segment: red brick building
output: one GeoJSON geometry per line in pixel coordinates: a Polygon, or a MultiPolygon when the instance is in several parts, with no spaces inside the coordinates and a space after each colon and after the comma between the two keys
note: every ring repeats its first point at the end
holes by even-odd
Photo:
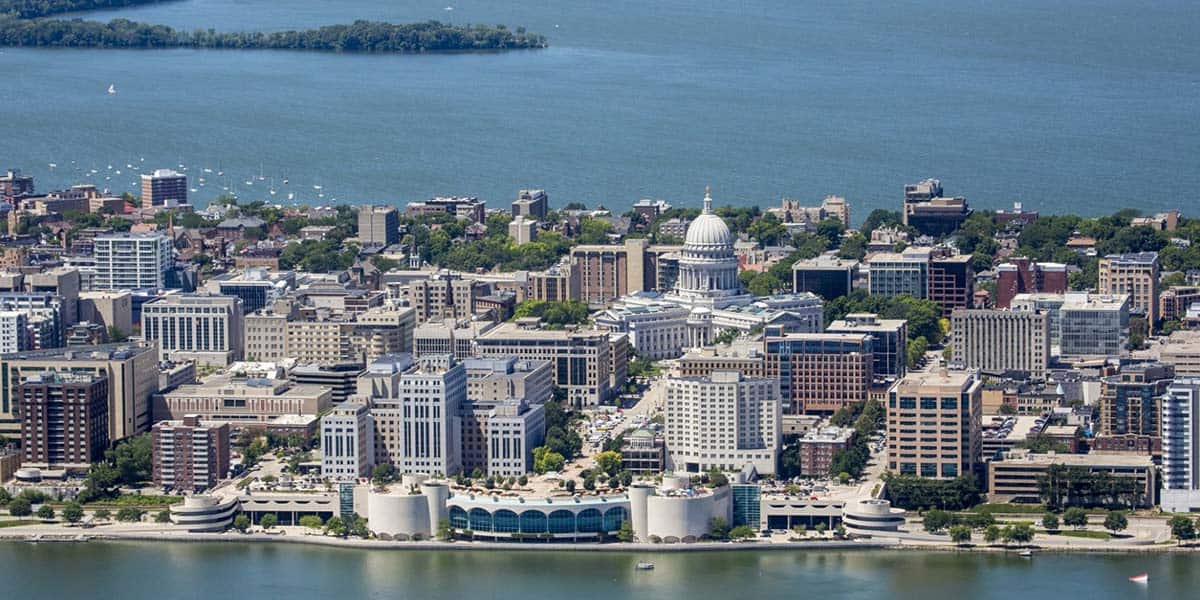
{"type": "Polygon", "coordinates": [[[228,476],[230,465],[230,428],[228,423],[201,421],[197,415],[187,415],[181,420],[158,421],[152,428],[152,472],[155,486],[179,491],[202,492],[213,487],[222,479],[228,476]]]}
{"type": "Polygon", "coordinates": [[[82,373],[51,371],[30,377],[17,386],[21,419],[22,463],[27,466],[44,466],[52,468],[84,468],[102,458],[109,445],[108,424],[108,380],[107,376],[82,373]]]}
{"type": "Polygon", "coordinates": [[[1056,263],[1038,263],[1028,258],[1016,257],[1007,262],[997,266],[997,282],[995,304],[996,308],[1009,308],[1013,298],[1019,293],[1066,293],[1068,284],[1067,269],[1066,264],[1056,263]]]}

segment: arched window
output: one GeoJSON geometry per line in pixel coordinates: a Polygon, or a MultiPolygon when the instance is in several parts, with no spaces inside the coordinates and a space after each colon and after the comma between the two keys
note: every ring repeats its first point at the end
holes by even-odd
{"type": "Polygon", "coordinates": [[[452,528],[459,529],[467,529],[469,528],[467,511],[457,506],[453,506],[450,510],[450,523],[452,528]]]}
{"type": "Polygon", "coordinates": [[[539,534],[547,532],[547,519],[545,513],[538,510],[529,510],[524,512],[520,516],[520,530],[522,533],[539,534]]]}
{"type": "Polygon", "coordinates": [[[604,530],[610,532],[615,531],[619,531],[623,522],[629,520],[628,513],[624,507],[617,507],[609,508],[604,515],[604,530]]]}
{"type": "Polygon", "coordinates": [[[549,515],[549,533],[575,533],[575,519],[573,514],[569,511],[560,509],[553,512],[549,515]]]}
{"type": "Polygon", "coordinates": [[[500,533],[515,533],[519,531],[519,519],[516,513],[510,510],[503,509],[496,512],[493,516],[493,527],[495,532],[500,533]]]}
{"type": "Polygon", "coordinates": [[[477,532],[485,532],[492,531],[492,521],[491,516],[486,510],[479,508],[475,508],[470,511],[470,529],[477,532]]]}
{"type": "Polygon", "coordinates": [[[601,531],[602,523],[602,517],[600,511],[591,507],[579,513],[576,518],[578,532],[597,532],[601,531]]]}

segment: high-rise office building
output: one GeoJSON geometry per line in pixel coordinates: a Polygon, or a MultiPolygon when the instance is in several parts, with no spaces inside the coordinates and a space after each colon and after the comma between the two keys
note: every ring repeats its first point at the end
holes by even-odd
{"type": "Polygon", "coordinates": [[[144,206],[174,206],[188,203],[188,195],[187,176],[169,169],[159,169],[150,174],[141,174],[141,184],[142,202],[144,206]]]}
{"type": "Polygon", "coordinates": [[[0,310],[0,354],[9,354],[32,349],[32,344],[27,315],[23,311],[11,310],[0,310]]]}
{"type": "Polygon", "coordinates": [[[1154,331],[1159,315],[1159,279],[1160,269],[1159,256],[1155,251],[1105,256],[1099,260],[1098,289],[1101,294],[1119,295],[1130,294],[1132,311],[1145,316],[1150,332],[1154,331]]]}
{"type": "Polygon", "coordinates": [[[423,357],[418,366],[405,371],[400,377],[396,398],[378,398],[373,401],[372,415],[374,420],[375,463],[390,463],[401,472],[448,476],[461,470],[460,407],[466,401],[467,377],[465,367],[448,355],[423,357]]]}
{"type": "Polygon", "coordinates": [[[1144,436],[1157,439],[1161,433],[1160,417],[1162,413],[1161,406],[1162,399],[1175,376],[1174,365],[1155,362],[1139,362],[1122,365],[1119,374],[1101,378],[1101,393],[1099,401],[1099,416],[1096,429],[1099,436],[1144,436]]]}
{"type": "Polygon", "coordinates": [[[944,197],[940,181],[936,179],[928,179],[915,184],[906,184],[904,190],[903,212],[902,216],[904,224],[912,227],[924,234],[934,236],[946,235],[956,230],[970,215],[971,211],[964,197],[944,197]]]}
{"type": "Polygon", "coordinates": [[[1035,378],[1043,378],[1049,365],[1050,353],[1050,315],[1044,312],[1010,311],[987,309],[971,309],[967,310],[956,310],[951,316],[951,343],[954,363],[960,367],[976,369],[991,373],[1002,373],[1011,371],[1024,372],[1035,378]]]}
{"type": "Polygon", "coordinates": [[[358,236],[361,242],[365,245],[389,246],[398,243],[400,239],[398,211],[394,207],[386,206],[363,206],[358,209],[358,236]]]}
{"type": "Polygon", "coordinates": [[[747,465],[753,465],[759,474],[774,474],[780,446],[782,413],[779,382],[773,379],[744,377],[740,372],[720,370],[701,378],[671,378],[667,380],[665,428],[667,450],[675,470],[688,473],[700,473],[714,468],[724,471],[738,471],[747,465]]]}
{"type": "Polygon", "coordinates": [[[519,190],[518,197],[512,204],[512,208],[511,213],[513,217],[522,216],[534,221],[545,221],[548,210],[548,196],[544,190],[519,190]]]}
{"type": "Polygon", "coordinates": [[[933,478],[950,479],[976,471],[981,460],[982,381],[972,372],[942,370],[931,372],[909,373],[889,390],[887,417],[887,469],[893,473],[933,478]]]}
{"type": "Polygon", "coordinates": [[[102,459],[109,445],[108,378],[103,374],[59,372],[49,372],[29,377],[15,387],[20,402],[22,465],[53,468],[84,467],[102,459]]]}
{"type": "Polygon", "coordinates": [[[22,175],[20,171],[9,169],[4,175],[0,175],[0,201],[11,202],[15,199],[31,195],[34,193],[34,180],[32,176],[22,175]]]}
{"type": "Polygon", "coordinates": [[[878,253],[870,257],[867,262],[869,292],[873,295],[891,296],[904,295],[923,299],[928,295],[929,265],[931,258],[931,249],[926,247],[910,247],[899,253],[878,253]]]}
{"type": "Polygon", "coordinates": [[[816,258],[796,261],[793,265],[793,292],[811,292],[828,301],[849,294],[852,289],[854,275],[859,265],[858,261],[839,258],[833,255],[821,255],[816,258]]]}
{"type": "Polygon", "coordinates": [[[167,288],[168,273],[173,266],[173,251],[170,239],[161,232],[148,233],[118,233],[96,236],[94,243],[95,274],[92,281],[92,290],[122,290],[127,291],[144,289],[153,290],[167,288]]]}
{"type": "Polygon", "coordinates": [[[955,255],[953,256],[932,257],[929,264],[928,288],[926,298],[937,303],[943,316],[949,316],[954,310],[972,308],[973,304],[975,273],[970,263],[971,257],[966,255],[955,255]]]}
{"type": "Polygon", "coordinates": [[[185,294],[174,294],[165,296],[142,306],[142,332],[144,339],[158,342],[163,358],[169,360],[194,360],[198,363],[222,367],[242,358],[243,354],[242,336],[244,331],[241,299],[234,297],[185,294]]]}
{"type": "Polygon", "coordinates": [[[850,404],[866,400],[873,382],[874,337],[863,333],[800,333],[764,337],[765,353],[763,361],[763,371],[766,378],[778,380],[785,413],[790,414],[830,414],[850,404]]]}
{"type": "Polygon", "coordinates": [[[1162,399],[1161,429],[1162,435],[1162,478],[1161,505],[1164,512],[1185,513],[1200,510],[1200,379],[1178,379],[1169,385],[1162,399]]]}
{"type": "Polygon", "coordinates": [[[873,374],[876,380],[903,377],[907,369],[907,321],[903,319],[882,319],[877,315],[869,313],[850,313],[844,319],[832,322],[827,329],[827,333],[867,334],[872,336],[873,374]]]}
{"type": "Polygon", "coordinates": [[[576,407],[589,407],[598,405],[612,395],[611,363],[612,343],[609,332],[597,330],[574,331],[541,329],[516,323],[506,323],[495,327],[475,339],[478,355],[487,358],[500,358],[515,357],[519,359],[551,361],[555,366],[555,386],[566,391],[569,403],[576,407]]]}
{"type": "Polygon", "coordinates": [[[361,478],[370,477],[374,456],[374,425],[368,404],[359,402],[348,402],[335,407],[321,419],[321,477],[337,482],[354,482],[361,478]]]}
{"type": "Polygon", "coordinates": [[[11,438],[18,438],[21,425],[19,417],[20,395],[16,387],[28,379],[57,372],[67,374],[82,373],[107,379],[107,413],[108,439],[113,442],[147,431],[150,427],[151,397],[158,389],[158,351],[154,344],[123,343],[94,346],[83,350],[67,348],[35,351],[0,356],[0,435],[11,438]]]}
{"type": "Polygon", "coordinates": [[[461,441],[463,469],[468,472],[478,468],[491,475],[521,475],[532,469],[532,451],[544,438],[545,427],[543,405],[553,397],[554,365],[548,361],[518,360],[514,358],[470,359],[463,362],[467,373],[467,397],[461,407],[462,429],[461,441]]]}
{"type": "Polygon", "coordinates": [[[411,281],[408,286],[408,302],[415,310],[415,316],[418,323],[449,318],[458,319],[468,318],[474,315],[478,298],[488,294],[488,284],[476,280],[463,278],[460,274],[444,271],[427,278],[411,281]]]}
{"type": "Polygon", "coordinates": [[[186,415],[180,420],[163,420],[155,423],[151,430],[152,448],[152,476],[155,487],[190,493],[202,493],[215,486],[221,480],[228,477],[230,468],[230,427],[228,423],[203,421],[197,415],[186,415]]]}

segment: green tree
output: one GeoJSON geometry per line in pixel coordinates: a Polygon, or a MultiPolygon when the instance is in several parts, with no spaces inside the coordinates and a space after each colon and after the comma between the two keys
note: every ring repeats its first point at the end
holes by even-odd
{"type": "Polygon", "coordinates": [[[37,517],[42,520],[52,520],[55,516],[55,512],[53,508],[50,504],[42,504],[35,513],[37,517]]]}
{"type": "Polygon", "coordinates": [[[1034,535],[1034,531],[1032,527],[1029,523],[1015,523],[1005,527],[1002,532],[1002,538],[1007,542],[1015,542],[1019,544],[1024,544],[1032,541],[1034,535]]]}
{"type": "Polygon", "coordinates": [[[729,538],[730,532],[730,527],[727,521],[721,517],[713,517],[710,522],[710,538],[717,540],[725,540],[729,538]]]}
{"type": "Polygon", "coordinates": [[[923,528],[930,533],[938,533],[952,525],[954,520],[952,515],[946,511],[940,510],[930,510],[925,515],[923,519],[923,528]]]}
{"type": "Polygon", "coordinates": [[[950,527],[949,532],[950,539],[956,544],[962,545],[970,542],[972,534],[972,529],[966,525],[957,525],[950,527]]]}
{"type": "Polygon", "coordinates": [[[123,484],[130,485],[149,480],[151,476],[152,458],[152,441],[149,433],[145,433],[125,440],[106,453],[106,459],[117,469],[120,480],[123,484]]]}
{"type": "Polygon", "coordinates": [[[107,509],[99,509],[94,512],[95,519],[100,520],[109,520],[112,516],[111,512],[107,509]]]}
{"type": "Polygon", "coordinates": [[[632,527],[631,521],[625,519],[621,524],[620,528],[617,534],[618,541],[625,543],[633,542],[634,534],[632,527]]]}
{"type": "Polygon", "coordinates": [[[345,537],[349,533],[345,521],[336,515],[326,521],[325,526],[326,533],[338,537],[345,537]]]}
{"type": "Polygon", "coordinates": [[[612,451],[606,451],[598,454],[596,457],[597,468],[610,476],[616,475],[620,470],[622,458],[620,453],[612,451]]]}
{"type": "Polygon", "coordinates": [[[448,519],[443,518],[438,521],[436,535],[437,539],[444,541],[450,541],[453,537],[453,529],[448,519]]]}
{"type": "Polygon", "coordinates": [[[30,502],[28,499],[18,496],[10,501],[8,504],[8,510],[10,515],[20,518],[28,516],[32,514],[32,507],[30,502]]]}
{"type": "Polygon", "coordinates": [[[1000,539],[1002,535],[1002,531],[998,525],[989,525],[984,532],[984,541],[990,544],[994,543],[1000,539]]]}
{"type": "Polygon", "coordinates": [[[1104,528],[1115,534],[1128,528],[1128,519],[1123,511],[1113,510],[1108,512],[1104,521],[1104,528]]]}
{"type": "Polygon", "coordinates": [[[251,523],[249,517],[245,514],[238,514],[233,521],[233,527],[240,532],[245,533],[249,528],[251,523]]]}
{"type": "Polygon", "coordinates": [[[318,530],[322,528],[324,524],[320,516],[316,515],[306,515],[299,518],[299,525],[309,529],[318,530]]]}
{"type": "Polygon", "coordinates": [[[731,529],[728,534],[731,539],[736,540],[743,540],[755,538],[756,533],[754,529],[748,525],[741,525],[731,529]]]}
{"type": "Polygon", "coordinates": [[[112,343],[121,343],[127,341],[128,335],[119,328],[114,325],[110,325],[107,329],[107,333],[108,341],[112,343]]]}
{"type": "Polygon", "coordinates": [[[537,473],[556,472],[560,472],[565,464],[565,459],[563,455],[557,452],[552,452],[546,445],[533,449],[534,463],[534,469],[537,473]]]}
{"type": "Polygon", "coordinates": [[[278,516],[272,513],[264,514],[260,519],[260,526],[265,530],[270,530],[278,525],[278,516]]]}
{"type": "Polygon", "coordinates": [[[391,463],[383,463],[376,466],[372,472],[372,479],[374,484],[379,487],[385,486],[396,481],[396,469],[391,463]]]}
{"type": "Polygon", "coordinates": [[[123,507],[118,510],[116,517],[117,520],[123,522],[139,522],[144,514],[144,511],[135,507],[123,507]]]}
{"type": "Polygon", "coordinates": [[[83,519],[84,515],[83,507],[77,502],[68,502],[64,507],[62,511],[62,515],[65,520],[70,523],[78,523],[83,519]]]}
{"type": "Polygon", "coordinates": [[[1064,512],[1063,521],[1065,525],[1078,529],[1086,527],[1088,522],[1088,515],[1085,509],[1077,507],[1070,507],[1064,512]]]}
{"type": "Polygon", "coordinates": [[[350,530],[350,534],[361,539],[369,539],[371,533],[368,526],[368,521],[367,519],[356,514],[354,514],[349,528],[350,530]]]}
{"type": "Polygon", "coordinates": [[[1055,514],[1047,512],[1042,519],[1043,528],[1050,531],[1058,530],[1059,526],[1059,518],[1055,514]]]}
{"type": "Polygon", "coordinates": [[[155,518],[155,522],[162,524],[170,522],[170,514],[169,510],[161,510],[156,514],[155,518]]]}

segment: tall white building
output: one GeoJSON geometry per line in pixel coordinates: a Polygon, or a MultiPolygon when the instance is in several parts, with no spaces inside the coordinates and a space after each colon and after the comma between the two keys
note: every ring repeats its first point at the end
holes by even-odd
{"type": "Polygon", "coordinates": [[[351,482],[363,477],[369,477],[373,463],[374,443],[373,438],[374,428],[368,404],[347,402],[335,407],[321,419],[321,469],[322,477],[339,482],[351,482]]]}
{"type": "Polygon", "coordinates": [[[372,410],[375,426],[375,463],[392,463],[400,472],[447,476],[461,471],[461,432],[460,405],[466,401],[467,377],[465,368],[448,355],[423,357],[417,367],[406,370],[400,377],[394,398],[376,398],[372,410]]]}
{"type": "Polygon", "coordinates": [[[487,457],[487,475],[498,477],[521,476],[533,470],[533,449],[544,443],[545,421],[544,404],[531,405],[522,400],[513,399],[496,404],[489,412],[486,419],[487,457]]]}
{"type": "Polygon", "coordinates": [[[142,334],[144,339],[158,341],[162,358],[169,360],[194,360],[199,363],[223,367],[243,357],[243,316],[241,299],[235,297],[182,294],[172,294],[142,305],[142,334]]]}
{"type": "Polygon", "coordinates": [[[8,310],[0,312],[0,354],[13,353],[30,349],[29,334],[26,315],[23,311],[8,310]]]}
{"type": "Polygon", "coordinates": [[[677,472],[699,473],[715,468],[725,471],[739,470],[751,463],[760,474],[774,474],[780,446],[782,405],[778,379],[744,378],[739,371],[716,370],[709,377],[668,379],[666,395],[666,442],[671,464],[677,472]]]}
{"type": "Polygon", "coordinates": [[[1162,488],[1160,501],[1163,511],[1184,513],[1200,510],[1200,379],[1178,379],[1169,385],[1166,395],[1162,399],[1162,488]]]}
{"type": "Polygon", "coordinates": [[[173,264],[172,246],[169,238],[161,233],[116,233],[95,237],[94,242],[95,275],[92,280],[92,290],[162,289],[166,287],[166,276],[173,264]]]}

